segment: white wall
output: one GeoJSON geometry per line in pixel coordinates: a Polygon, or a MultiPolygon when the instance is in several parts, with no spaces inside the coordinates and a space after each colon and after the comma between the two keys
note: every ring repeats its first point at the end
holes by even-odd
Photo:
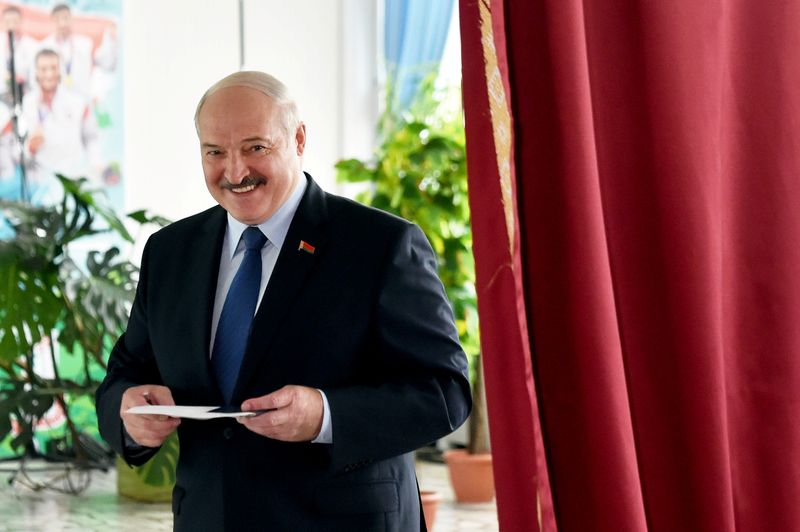
{"type": "MultiPolygon", "coordinates": [[[[137,0],[124,2],[125,106],[125,156],[124,167],[126,211],[145,208],[175,220],[214,205],[204,185],[193,118],[196,103],[207,87],[220,78],[240,68],[239,0],[137,0]]],[[[309,136],[304,167],[328,190],[336,191],[333,164],[340,158],[354,156],[367,157],[371,154],[377,110],[376,77],[376,0],[244,0],[244,68],[268,71],[286,83],[298,103],[309,136]]]]}
{"type": "Polygon", "coordinates": [[[301,116],[306,125],[307,139],[307,150],[304,160],[305,169],[325,186],[333,183],[333,170],[331,162],[336,160],[339,149],[338,136],[340,125],[341,79],[339,75],[340,36],[341,25],[339,19],[341,1],[320,1],[250,0],[244,2],[245,69],[266,71],[281,79],[289,88],[299,105],[301,116]]]}
{"type": "Polygon", "coordinates": [[[194,107],[205,89],[215,81],[238,68],[238,35],[237,0],[202,0],[182,1],[137,0],[125,2],[123,16],[125,80],[124,90],[125,120],[124,178],[126,211],[145,208],[173,219],[183,217],[213,204],[205,188],[193,120],[194,107]]]}

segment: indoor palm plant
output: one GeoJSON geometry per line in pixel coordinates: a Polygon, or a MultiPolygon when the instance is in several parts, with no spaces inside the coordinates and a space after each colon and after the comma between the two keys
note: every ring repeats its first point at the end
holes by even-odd
{"type": "MultiPolygon", "coordinates": [[[[85,180],[73,180],[58,176],[65,193],[61,202],[53,205],[39,206],[17,201],[0,200],[0,207],[8,236],[0,240],[0,406],[0,441],[6,440],[12,452],[23,458],[32,454],[68,461],[80,468],[108,465],[110,455],[102,453],[94,417],[93,394],[105,372],[108,353],[126,324],[138,273],[137,267],[122,257],[117,244],[133,240],[123,223],[105,203],[103,194],[88,190],[85,180]],[[61,408],[65,422],[65,433],[48,441],[37,440],[37,424],[54,404],[61,408]],[[101,246],[101,250],[87,250],[87,246],[101,246]]],[[[139,211],[130,215],[135,221],[163,223],[163,219],[139,211]]]]}
{"type": "MultiPolygon", "coordinates": [[[[491,474],[491,468],[479,346],[479,335],[467,183],[464,129],[459,90],[436,87],[432,77],[423,82],[410,109],[399,116],[387,113],[381,120],[380,129],[381,142],[374,159],[369,161],[350,159],[339,161],[336,166],[338,181],[367,184],[365,190],[356,196],[359,201],[398,215],[419,225],[426,234],[439,258],[439,274],[452,305],[461,342],[470,360],[474,407],[469,422],[468,450],[454,455],[467,454],[481,462],[483,471],[491,474]]],[[[484,482],[490,489],[489,500],[494,495],[492,478],[484,482]]],[[[454,453],[446,453],[447,461],[454,453]]]]}

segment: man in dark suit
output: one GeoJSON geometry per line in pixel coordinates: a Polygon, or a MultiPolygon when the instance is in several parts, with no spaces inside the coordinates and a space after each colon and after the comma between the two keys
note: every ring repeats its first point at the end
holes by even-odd
{"type": "Polygon", "coordinates": [[[466,419],[471,407],[465,356],[458,342],[452,312],[436,273],[436,259],[423,233],[412,223],[322,191],[301,168],[307,133],[283,84],[265,73],[238,72],[211,86],[198,105],[196,121],[207,188],[220,205],[171,225],[151,236],[143,253],[139,283],[127,330],[111,353],[107,376],[96,394],[100,433],[129,464],[146,463],[169,434],[178,430],[181,450],[173,499],[176,531],[415,531],[423,528],[412,451],[453,431],[466,419]],[[203,421],[127,413],[129,408],[150,403],[165,405],[228,405],[247,410],[272,409],[257,416],[203,421]]]}

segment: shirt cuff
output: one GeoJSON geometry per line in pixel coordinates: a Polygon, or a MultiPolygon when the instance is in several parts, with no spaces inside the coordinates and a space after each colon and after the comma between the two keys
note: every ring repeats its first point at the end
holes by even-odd
{"type": "Polygon", "coordinates": [[[332,444],[332,425],[329,405],[326,394],[322,390],[318,390],[322,397],[323,403],[323,417],[321,429],[318,435],[311,443],[319,443],[332,444]]]}

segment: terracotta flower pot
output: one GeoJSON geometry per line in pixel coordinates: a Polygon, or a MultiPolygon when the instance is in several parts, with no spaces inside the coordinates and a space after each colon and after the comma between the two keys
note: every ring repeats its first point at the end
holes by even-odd
{"type": "Polygon", "coordinates": [[[420,493],[421,497],[423,513],[428,532],[432,531],[438,507],[442,500],[442,496],[438,492],[422,490],[420,493]]]}
{"type": "Polygon", "coordinates": [[[492,458],[490,453],[470,455],[463,449],[445,451],[444,459],[449,471],[451,481],[457,502],[470,503],[479,503],[492,501],[494,497],[494,486],[492,464],[492,458]]]}

